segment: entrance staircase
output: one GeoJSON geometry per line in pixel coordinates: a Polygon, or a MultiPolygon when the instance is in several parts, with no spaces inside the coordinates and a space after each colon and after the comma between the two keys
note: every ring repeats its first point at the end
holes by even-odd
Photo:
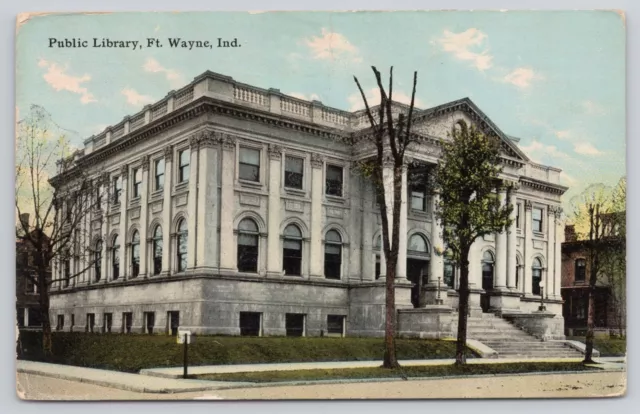
{"type": "MultiPolygon", "coordinates": [[[[490,313],[485,313],[480,317],[468,317],[468,325],[467,338],[476,340],[491,348],[498,353],[498,358],[582,358],[583,354],[579,351],[566,345],[562,342],[557,341],[543,341],[527,333],[500,317],[490,313]]],[[[452,324],[452,333],[457,333],[457,314],[454,314],[454,320],[452,324]]]]}

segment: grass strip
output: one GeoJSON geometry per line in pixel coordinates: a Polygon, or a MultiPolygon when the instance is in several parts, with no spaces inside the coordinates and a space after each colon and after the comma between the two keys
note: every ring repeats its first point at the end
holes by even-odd
{"type": "Polygon", "coordinates": [[[516,374],[538,372],[552,372],[596,370],[597,368],[586,366],[579,362],[528,362],[524,363],[484,364],[470,364],[459,366],[453,364],[422,366],[408,366],[393,370],[379,367],[373,368],[319,369],[288,371],[275,371],[209,374],[194,377],[201,380],[220,381],[265,383],[278,382],[309,381],[351,379],[395,378],[445,377],[454,376],[500,374],[516,374]]]}

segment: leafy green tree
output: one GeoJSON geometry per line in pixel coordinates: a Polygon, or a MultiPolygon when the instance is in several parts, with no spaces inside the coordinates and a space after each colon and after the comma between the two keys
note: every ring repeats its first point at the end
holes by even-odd
{"type": "Polygon", "coordinates": [[[467,319],[469,310],[469,253],[472,245],[477,238],[502,231],[511,224],[510,215],[512,207],[509,202],[502,204],[497,194],[500,184],[499,176],[502,170],[500,155],[499,137],[488,136],[460,121],[451,135],[451,139],[444,142],[442,157],[436,169],[434,179],[434,190],[440,195],[436,205],[436,217],[442,222],[444,243],[452,252],[452,257],[456,259],[460,274],[458,324],[456,355],[456,364],[466,364],[467,319]]]}

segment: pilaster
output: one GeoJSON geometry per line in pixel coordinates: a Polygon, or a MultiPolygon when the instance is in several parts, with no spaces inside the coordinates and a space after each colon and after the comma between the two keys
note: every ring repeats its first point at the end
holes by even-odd
{"type": "Polygon", "coordinates": [[[312,174],[311,178],[312,182],[311,189],[311,224],[310,228],[311,236],[310,245],[311,249],[310,256],[310,277],[323,277],[324,273],[323,265],[322,230],[323,219],[322,215],[323,173],[324,159],[316,154],[312,154],[311,159],[312,174]]]}
{"type": "MultiPolygon", "coordinates": [[[[496,255],[494,289],[497,290],[506,290],[507,284],[507,235],[504,230],[494,235],[495,241],[496,255]]],[[[506,189],[502,186],[498,191],[498,195],[501,209],[505,205],[506,199],[506,189]]]]}
{"type": "Polygon", "coordinates": [[[561,246],[564,241],[564,230],[562,220],[562,208],[557,207],[554,215],[555,219],[555,247],[554,245],[555,252],[554,259],[555,263],[554,270],[554,294],[557,299],[561,299],[561,286],[562,252],[561,246]]]}
{"type": "Polygon", "coordinates": [[[396,269],[396,279],[400,281],[406,281],[407,271],[406,272],[407,260],[407,196],[408,192],[407,187],[407,165],[405,164],[402,168],[402,172],[401,183],[402,187],[401,192],[401,198],[399,230],[398,259],[396,269]]]}
{"type": "Polygon", "coordinates": [[[533,249],[532,240],[533,236],[532,225],[532,202],[529,200],[525,200],[524,207],[525,205],[525,219],[523,224],[525,229],[524,236],[524,241],[523,264],[524,268],[523,277],[524,295],[532,295],[532,268],[531,270],[532,263],[530,258],[533,253],[533,249]]]}
{"type": "Polygon", "coordinates": [[[282,253],[280,247],[280,216],[281,204],[280,197],[282,148],[275,145],[269,145],[268,151],[269,157],[268,220],[267,257],[267,275],[282,275],[282,262],[281,264],[282,253]]]}
{"type": "Polygon", "coordinates": [[[205,132],[200,135],[199,146],[198,185],[199,189],[198,194],[197,219],[198,223],[206,223],[197,227],[197,252],[198,267],[211,270],[219,266],[218,249],[219,244],[218,237],[218,211],[220,204],[218,190],[218,177],[219,165],[217,144],[219,140],[212,132],[205,132]]]}
{"type": "Polygon", "coordinates": [[[173,146],[169,145],[164,149],[165,175],[165,181],[163,191],[162,229],[163,237],[162,262],[162,269],[161,274],[168,275],[171,273],[171,245],[172,223],[172,204],[173,170],[173,146]]]}
{"type": "Polygon", "coordinates": [[[556,206],[549,206],[547,210],[548,216],[546,221],[547,229],[547,249],[546,266],[547,270],[545,274],[544,284],[545,288],[545,292],[544,293],[547,298],[555,296],[555,242],[555,216],[556,206]]]}
{"type": "Polygon", "coordinates": [[[120,175],[121,181],[120,210],[120,221],[119,225],[120,241],[120,273],[119,278],[125,281],[130,273],[129,269],[130,265],[127,259],[127,252],[130,240],[129,240],[127,232],[127,220],[128,198],[128,180],[129,168],[126,164],[122,166],[120,175]]]}
{"type": "Polygon", "coordinates": [[[144,155],[141,159],[142,175],[142,179],[140,201],[140,275],[146,278],[148,263],[147,237],[148,231],[148,199],[149,163],[150,163],[148,155],[144,155]]]}
{"type": "Polygon", "coordinates": [[[220,238],[220,268],[229,271],[236,271],[236,257],[234,257],[235,247],[233,242],[234,238],[233,225],[233,217],[235,209],[234,191],[235,167],[235,158],[236,142],[235,137],[225,134],[222,138],[222,154],[221,187],[220,238]]]}
{"type": "Polygon", "coordinates": [[[517,243],[516,236],[517,232],[516,223],[516,218],[517,210],[516,197],[517,185],[512,185],[509,190],[508,195],[508,201],[512,208],[510,216],[511,224],[507,231],[507,288],[512,291],[517,291],[517,286],[516,277],[517,267],[516,253],[517,243]]]}
{"type": "Polygon", "coordinates": [[[199,139],[199,135],[192,135],[189,140],[190,150],[190,158],[189,181],[188,186],[189,190],[188,195],[188,216],[187,229],[188,233],[187,240],[187,270],[193,270],[196,266],[197,261],[196,252],[197,230],[198,225],[197,218],[198,179],[198,159],[199,139]]]}

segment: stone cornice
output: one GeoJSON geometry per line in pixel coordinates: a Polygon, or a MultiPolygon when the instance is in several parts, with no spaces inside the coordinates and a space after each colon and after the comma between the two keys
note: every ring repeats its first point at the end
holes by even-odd
{"type": "Polygon", "coordinates": [[[521,176],[519,182],[521,185],[521,187],[527,188],[531,188],[537,190],[559,195],[563,195],[569,188],[558,184],[554,184],[547,182],[542,181],[529,177],[521,176]]]}

